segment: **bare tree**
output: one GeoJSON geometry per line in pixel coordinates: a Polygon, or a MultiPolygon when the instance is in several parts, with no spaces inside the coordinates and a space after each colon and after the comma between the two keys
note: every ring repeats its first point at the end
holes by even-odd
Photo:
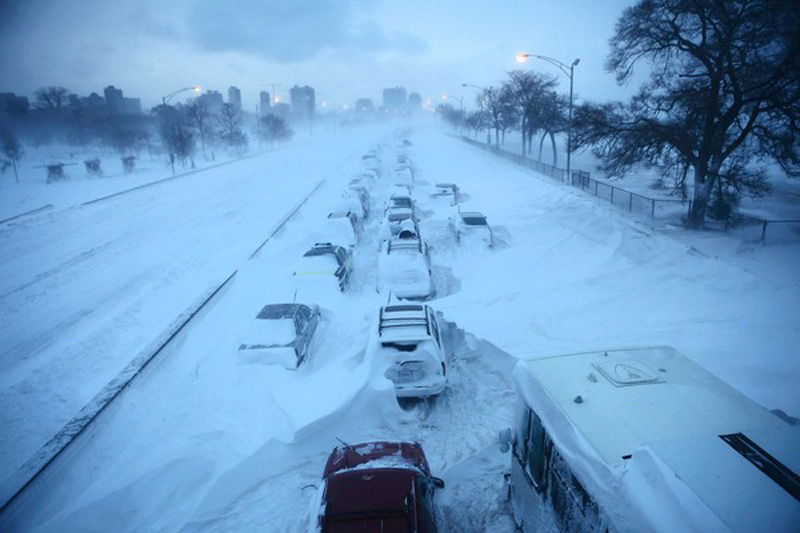
{"type": "Polygon", "coordinates": [[[24,154],[24,150],[16,135],[9,129],[3,129],[0,135],[0,139],[2,142],[3,153],[12,167],[14,171],[16,182],[19,183],[18,169],[20,160],[24,154]]]}
{"type": "Polygon", "coordinates": [[[195,138],[187,117],[187,113],[184,106],[172,107],[164,104],[153,109],[153,113],[157,115],[160,123],[159,133],[169,154],[169,160],[173,173],[175,172],[175,159],[177,158],[185,169],[187,160],[191,160],[195,147],[195,138]]]}
{"type": "Polygon", "coordinates": [[[60,114],[66,111],[69,105],[71,93],[66,88],[57,86],[49,86],[35,90],[35,102],[38,109],[51,112],[54,114],[60,114]]]}
{"type": "Polygon", "coordinates": [[[541,108],[556,86],[555,78],[530,71],[515,70],[508,73],[509,77],[508,84],[509,97],[516,105],[521,121],[520,126],[522,137],[522,156],[526,155],[530,150],[533,136],[542,126],[541,108]]]}
{"type": "Polygon", "coordinates": [[[186,116],[190,125],[194,128],[198,135],[201,143],[201,150],[204,158],[207,158],[206,153],[206,142],[209,137],[213,135],[213,118],[207,104],[203,101],[196,98],[188,99],[185,108],[186,116]]]}
{"type": "Polygon", "coordinates": [[[464,126],[465,118],[464,111],[456,109],[449,103],[437,105],[436,112],[439,113],[443,120],[449,124],[455,129],[459,129],[464,126]]]}
{"type": "Polygon", "coordinates": [[[247,149],[248,140],[241,128],[241,112],[234,106],[229,103],[224,103],[217,118],[220,129],[219,136],[224,143],[238,154],[243,154],[247,149]]]}
{"type": "Polygon", "coordinates": [[[263,139],[270,142],[270,147],[274,146],[275,141],[285,141],[291,138],[293,134],[293,132],[288,126],[285,120],[277,115],[267,114],[260,119],[261,126],[260,133],[263,139]]]}
{"type": "Polygon", "coordinates": [[[766,0],[642,0],[624,11],[617,24],[607,65],[621,83],[629,79],[637,62],[648,59],[652,66],[650,79],[628,104],[586,105],[576,115],[579,144],[593,145],[608,171],[621,175],[640,162],[656,166],[664,173],[678,171],[684,180],[692,170],[694,189],[687,225],[693,228],[702,227],[712,194],[761,194],[768,189],[764,170],[757,165],[763,158],[775,159],[789,176],[800,176],[800,146],[797,135],[800,118],[800,12],[796,1],[776,2],[766,0]]]}

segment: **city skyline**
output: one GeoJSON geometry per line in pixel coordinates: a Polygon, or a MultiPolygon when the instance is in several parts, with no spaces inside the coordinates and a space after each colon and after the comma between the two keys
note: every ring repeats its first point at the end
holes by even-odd
{"type": "Polygon", "coordinates": [[[617,0],[600,8],[585,0],[571,0],[556,6],[514,0],[500,7],[445,1],[430,7],[416,0],[403,3],[354,1],[289,3],[246,1],[231,9],[206,0],[196,2],[178,1],[165,5],[149,0],[134,8],[118,1],[99,4],[81,0],[64,5],[50,0],[40,0],[18,5],[3,5],[0,20],[0,91],[31,96],[39,86],[61,85],[78,94],[88,94],[100,86],[115,85],[140,98],[144,109],[158,104],[163,96],[179,88],[193,85],[223,91],[232,85],[241,89],[243,109],[254,110],[262,90],[285,102],[293,85],[309,85],[316,88],[318,102],[327,102],[331,107],[352,105],[357,98],[367,97],[379,102],[383,88],[402,85],[427,99],[442,100],[442,95],[463,98],[467,107],[474,107],[474,95],[461,87],[462,82],[485,86],[500,84],[510,69],[532,68],[558,77],[563,92],[567,84],[557,69],[543,62],[515,63],[515,54],[522,50],[568,61],[580,56],[582,62],[576,73],[576,93],[579,98],[610,99],[630,89],[617,87],[612,75],[603,71],[608,41],[617,18],[631,1],[617,0]]]}

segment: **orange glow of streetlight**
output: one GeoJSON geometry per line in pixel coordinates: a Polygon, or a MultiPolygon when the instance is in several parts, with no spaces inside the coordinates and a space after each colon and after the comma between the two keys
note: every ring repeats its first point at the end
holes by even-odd
{"type": "Polygon", "coordinates": [[[523,63],[527,61],[527,60],[530,56],[530,54],[523,52],[519,52],[516,56],[516,61],[519,63],[523,63]]]}

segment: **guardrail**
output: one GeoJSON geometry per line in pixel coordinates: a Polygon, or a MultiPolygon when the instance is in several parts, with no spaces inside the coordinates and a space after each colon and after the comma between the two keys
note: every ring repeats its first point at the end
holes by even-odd
{"type": "Polygon", "coordinates": [[[13,523],[16,505],[24,493],[35,486],[68,448],[78,441],[119,396],[132,384],[166,347],[215,296],[232,280],[238,271],[234,272],[218,285],[208,291],[178,317],[157,340],[152,348],[147,349],[135,358],[113,379],[70,421],[30,459],[12,474],[0,488],[0,530],[6,530],[4,526],[13,523]]]}

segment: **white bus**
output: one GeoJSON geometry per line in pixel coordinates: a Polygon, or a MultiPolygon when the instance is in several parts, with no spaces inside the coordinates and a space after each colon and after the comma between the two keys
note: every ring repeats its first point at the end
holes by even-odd
{"type": "Polygon", "coordinates": [[[523,531],[749,531],[800,531],[800,426],[794,426],[759,405],[668,346],[594,351],[519,361],[513,376],[519,397],[513,429],[501,432],[501,443],[512,448],[510,487],[515,519],[523,531]]]}

